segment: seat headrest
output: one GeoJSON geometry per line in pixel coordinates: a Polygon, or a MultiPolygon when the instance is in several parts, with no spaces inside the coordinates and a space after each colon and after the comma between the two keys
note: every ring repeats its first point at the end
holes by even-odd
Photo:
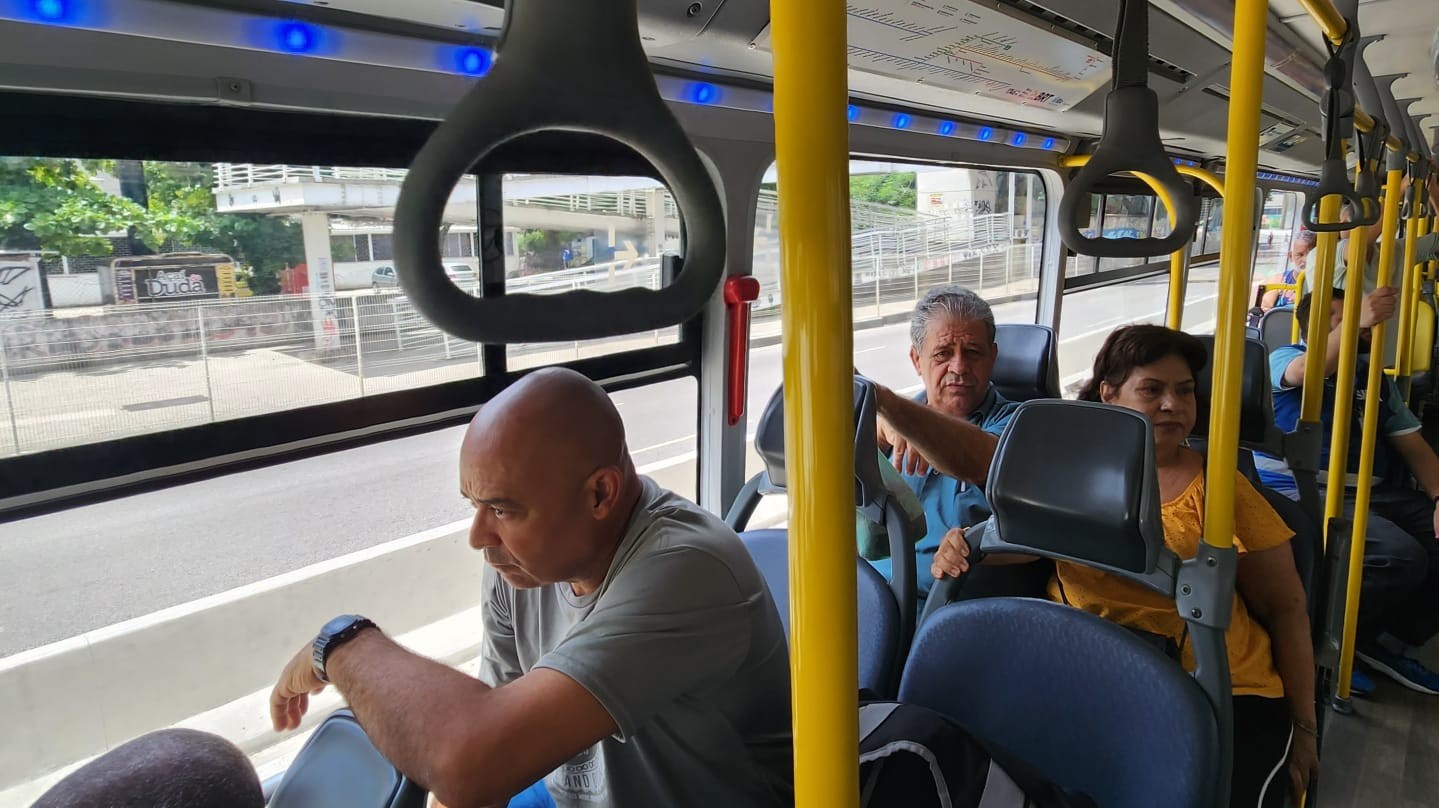
{"type": "Polygon", "coordinates": [[[997,537],[987,530],[983,547],[990,552],[992,538],[1008,548],[1143,577],[1156,569],[1164,541],[1152,430],[1146,418],[1135,411],[1098,403],[1058,400],[1032,400],[1018,407],[999,441],[989,473],[986,494],[994,515],[991,528],[997,527],[997,537]]]}
{"type": "Polygon", "coordinates": [[[1026,401],[1038,398],[1059,398],[1061,394],[1058,378],[1057,343],[1053,330],[1042,325],[1005,323],[996,325],[995,341],[998,346],[997,358],[991,378],[993,384],[1005,398],[1014,401],[1026,401]]]}
{"type": "MultiPolygon", "coordinates": [[[[901,483],[897,490],[892,478],[896,476],[881,469],[882,457],[876,439],[877,396],[874,384],[866,378],[855,376],[853,388],[855,475],[855,504],[872,522],[886,524],[885,513],[893,497],[912,493],[901,483]]],[[[762,414],[755,433],[755,447],[765,467],[770,493],[788,489],[784,439],[784,389],[782,384],[774,393],[762,414]]],[[[924,518],[917,503],[906,503],[905,511],[918,513],[908,521],[924,518]]]]}
{"type": "MultiPolygon", "coordinates": [[[[1264,342],[1246,338],[1244,346],[1243,371],[1240,393],[1240,442],[1249,448],[1263,450],[1277,455],[1282,452],[1282,435],[1275,424],[1272,399],[1268,352],[1264,342]]],[[[1197,335],[1210,359],[1197,375],[1195,392],[1197,408],[1193,435],[1207,439],[1214,391],[1213,380],[1214,348],[1215,344],[1213,335],[1197,335]]]]}

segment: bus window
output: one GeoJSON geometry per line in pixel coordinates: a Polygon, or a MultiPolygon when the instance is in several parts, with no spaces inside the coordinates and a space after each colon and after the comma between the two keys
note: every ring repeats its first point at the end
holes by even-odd
{"type": "MultiPolygon", "coordinates": [[[[646,177],[505,174],[503,181],[506,231],[512,234],[514,253],[505,255],[507,293],[554,294],[579,289],[610,291],[637,287],[659,290],[664,284],[662,256],[681,251],[678,212],[671,194],[659,181],[646,177]]],[[[515,370],[679,342],[678,326],[621,337],[556,343],[511,344],[507,348],[508,369],[515,370]]]]}
{"type": "MultiPolygon", "coordinates": [[[[1156,216],[1168,220],[1162,205],[1156,203],[1155,196],[1135,194],[1107,194],[1104,198],[1101,226],[1103,238],[1118,238],[1141,239],[1153,237],[1152,226],[1156,216]]],[[[1101,258],[1098,262],[1098,271],[1103,272],[1140,265],[1156,259],[1136,258],[1101,258]]]]}
{"type": "MultiPolygon", "coordinates": [[[[5,272],[22,277],[25,295],[7,296],[0,324],[0,361],[6,382],[0,455],[29,453],[392,392],[479,376],[484,372],[476,346],[450,338],[422,319],[400,291],[391,250],[390,224],[404,171],[381,168],[11,157],[0,159],[0,188],[11,198],[35,200],[32,208],[21,204],[0,229],[5,272]]],[[[464,290],[477,290],[475,184],[467,180],[455,189],[442,253],[451,279],[464,290]]]]}

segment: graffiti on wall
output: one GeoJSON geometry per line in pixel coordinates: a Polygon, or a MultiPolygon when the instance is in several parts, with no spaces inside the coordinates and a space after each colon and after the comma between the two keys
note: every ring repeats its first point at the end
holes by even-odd
{"type": "Polygon", "coordinates": [[[44,305],[42,290],[42,280],[38,263],[34,259],[24,258],[0,258],[0,315],[25,314],[43,311],[44,305]]]}

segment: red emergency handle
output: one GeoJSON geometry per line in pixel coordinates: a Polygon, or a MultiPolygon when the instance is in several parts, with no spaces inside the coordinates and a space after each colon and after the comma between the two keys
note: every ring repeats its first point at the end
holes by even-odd
{"type": "Polygon", "coordinates": [[[730,427],[736,425],[743,415],[746,403],[749,330],[749,304],[759,297],[760,285],[757,279],[751,276],[731,276],[724,281],[723,291],[728,323],[727,390],[726,402],[727,422],[730,427]]]}

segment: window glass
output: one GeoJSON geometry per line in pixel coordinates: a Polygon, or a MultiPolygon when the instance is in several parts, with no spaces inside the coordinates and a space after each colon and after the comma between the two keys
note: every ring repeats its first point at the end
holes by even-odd
{"type": "MultiPolygon", "coordinates": [[[[390,169],[0,157],[0,303],[0,357],[4,378],[0,454],[25,453],[349,399],[476,376],[482,372],[478,352],[429,326],[399,293],[393,270],[390,225],[403,172],[390,169]]],[[[446,246],[464,256],[476,228],[474,184],[469,180],[453,192],[446,246]]],[[[473,259],[455,258],[454,266],[467,269],[473,287],[473,259]]]]}
{"type": "MultiPolygon", "coordinates": [[[[663,255],[680,253],[680,223],[673,197],[661,183],[650,178],[630,177],[510,174],[503,179],[507,231],[506,272],[506,293],[552,294],[575,290],[615,291],[628,288],[660,289],[664,283],[663,255]]],[[[507,347],[508,368],[515,370],[678,342],[681,332],[678,326],[599,340],[514,344],[507,347]]]]}

